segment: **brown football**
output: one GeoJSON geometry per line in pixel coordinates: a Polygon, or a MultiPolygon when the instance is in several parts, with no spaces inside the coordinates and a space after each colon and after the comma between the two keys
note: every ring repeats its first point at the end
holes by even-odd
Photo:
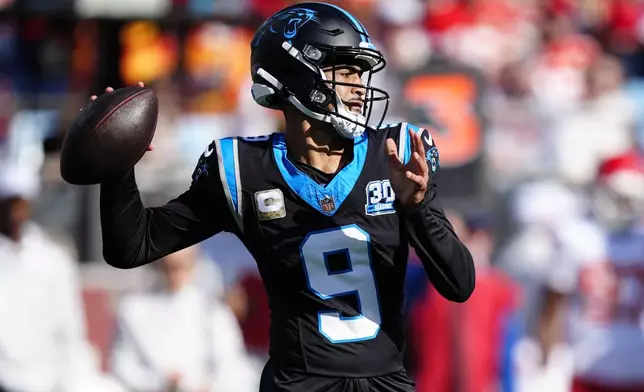
{"type": "Polygon", "coordinates": [[[99,184],[111,176],[124,173],[135,165],[141,158],[150,144],[155,132],[158,115],[158,100],[154,91],[149,88],[133,86],[119,89],[109,93],[105,93],[89,103],[79,114],[68,129],[62,146],[60,167],[62,178],[69,183],[77,185],[99,184]]]}

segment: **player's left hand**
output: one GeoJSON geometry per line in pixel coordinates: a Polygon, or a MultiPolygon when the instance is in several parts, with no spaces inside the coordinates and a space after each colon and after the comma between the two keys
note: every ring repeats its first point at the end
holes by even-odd
{"type": "Polygon", "coordinates": [[[426,152],[419,133],[409,130],[412,152],[409,162],[403,165],[402,159],[398,156],[396,143],[390,137],[386,142],[386,151],[389,163],[389,175],[390,183],[398,200],[403,206],[410,207],[419,203],[423,200],[429,183],[429,169],[426,159],[426,152]]]}

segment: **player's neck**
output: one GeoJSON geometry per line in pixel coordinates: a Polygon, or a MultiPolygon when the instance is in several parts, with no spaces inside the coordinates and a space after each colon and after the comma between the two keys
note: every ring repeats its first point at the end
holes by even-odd
{"type": "Polygon", "coordinates": [[[299,122],[287,121],[286,128],[286,137],[288,152],[291,158],[315,168],[325,173],[336,173],[352,159],[352,149],[353,141],[342,137],[335,132],[330,124],[320,123],[312,124],[305,120],[299,122]]]}

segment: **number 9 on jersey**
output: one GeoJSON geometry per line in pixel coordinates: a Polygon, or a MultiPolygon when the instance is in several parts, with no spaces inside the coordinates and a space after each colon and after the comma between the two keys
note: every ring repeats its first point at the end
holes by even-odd
{"type": "Polygon", "coordinates": [[[310,233],[305,238],[301,246],[301,256],[309,289],[319,297],[325,300],[340,296],[353,294],[357,296],[359,316],[343,316],[340,312],[326,311],[318,313],[318,326],[320,333],[333,343],[345,343],[371,339],[375,338],[380,328],[381,320],[381,313],[378,294],[372,266],[369,235],[355,224],[328,230],[310,233]],[[332,271],[329,267],[329,259],[334,255],[345,253],[348,267],[340,271],[332,271]]]}

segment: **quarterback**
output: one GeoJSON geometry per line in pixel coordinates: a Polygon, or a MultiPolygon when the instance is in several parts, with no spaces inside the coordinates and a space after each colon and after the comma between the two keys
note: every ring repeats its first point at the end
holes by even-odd
{"type": "Polygon", "coordinates": [[[198,160],[189,190],[163,206],[147,208],[141,202],[133,170],[101,184],[101,214],[104,258],[114,268],[135,268],[194,244],[225,230],[237,235],[257,261],[271,307],[270,356],[262,380],[261,391],[413,391],[416,387],[403,368],[404,346],[403,287],[410,244],[423,262],[429,280],[442,296],[456,302],[466,301],[474,291],[475,273],[471,254],[458,238],[439,204],[436,183],[440,155],[429,131],[404,123],[382,126],[386,110],[379,122],[370,120],[374,103],[388,103],[388,93],[371,85],[371,75],[385,68],[385,61],[362,24],[342,8],[322,3],[300,3],[277,12],[259,28],[251,44],[252,95],[257,104],[284,112],[286,131],[266,136],[215,140],[198,160]]]}

